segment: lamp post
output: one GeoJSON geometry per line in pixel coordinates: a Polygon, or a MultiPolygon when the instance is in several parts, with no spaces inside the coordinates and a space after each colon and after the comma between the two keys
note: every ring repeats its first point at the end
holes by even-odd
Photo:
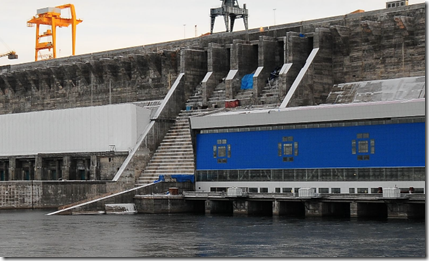
{"type": "Polygon", "coordinates": [[[276,12],[275,14],[276,10],[277,9],[273,9],[274,17],[274,25],[276,25],[276,12]]]}
{"type": "Polygon", "coordinates": [[[186,37],[186,24],[183,24],[184,28],[184,40],[186,37]]]}

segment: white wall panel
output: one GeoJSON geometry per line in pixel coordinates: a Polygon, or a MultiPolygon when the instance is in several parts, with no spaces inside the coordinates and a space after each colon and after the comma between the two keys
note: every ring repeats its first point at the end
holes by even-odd
{"type": "Polygon", "coordinates": [[[150,118],[151,110],[136,106],[132,104],[121,104],[119,105],[113,105],[72,109],[36,112],[4,115],[0,115],[0,156],[29,155],[40,153],[90,152],[98,152],[109,151],[109,145],[115,145],[117,151],[127,151],[134,146],[138,138],[150,122],[150,118]]]}

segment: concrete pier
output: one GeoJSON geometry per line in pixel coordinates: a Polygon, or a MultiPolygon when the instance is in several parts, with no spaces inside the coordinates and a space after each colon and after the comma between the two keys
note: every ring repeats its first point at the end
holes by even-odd
{"type": "Polygon", "coordinates": [[[188,191],[184,193],[184,199],[189,202],[204,202],[204,213],[208,215],[215,214],[227,214],[237,216],[257,215],[280,216],[307,217],[330,217],[353,218],[374,218],[397,219],[404,219],[425,218],[425,194],[407,194],[395,199],[384,198],[380,195],[356,194],[347,194],[335,195],[329,194],[314,198],[301,198],[291,194],[252,194],[242,197],[228,197],[225,193],[219,192],[211,192],[209,193],[188,191]]]}

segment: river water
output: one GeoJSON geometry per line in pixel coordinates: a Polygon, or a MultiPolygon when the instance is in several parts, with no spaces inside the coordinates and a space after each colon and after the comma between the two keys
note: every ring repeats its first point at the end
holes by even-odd
{"type": "Polygon", "coordinates": [[[116,258],[133,257],[193,257],[197,258],[214,257],[254,257],[261,258],[276,257],[280,258],[315,257],[403,257],[426,257],[426,240],[425,221],[340,219],[314,218],[266,217],[259,216],[239,217],[215,215],[172,214],[100,215],[67,215],[47,216],[48,210],[1,210],[0,215],[1,233],[0,256],[5,257],[112,257],[116,258]]]}

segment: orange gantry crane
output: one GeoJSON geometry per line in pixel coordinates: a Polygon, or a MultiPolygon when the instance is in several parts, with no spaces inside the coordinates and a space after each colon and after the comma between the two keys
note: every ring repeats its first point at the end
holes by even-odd
{"type": "Polygon", "coordinates": [[[61,6],[43,8],[37,10],[37,15],[28,21],[27,20],[27,24],[30,28],[36,25],[36,40],[35,57],[35,61],[38,61],[39,54],[42,59],[45,57],[39,52],[42,50],[48,49],[49,52],[53,50],[52,54],[48,54],[47,59],[56,58],[56,27],[67,27],[72,24],[72,55],[75,55],[76,33],[76,25],[83,21],[79,19],[76,19],[75,8],[73,4],[59,5],[61,6]],[[71,18],[61,18],[61,10],[66,8],[70,8],[71,18]],[[52,27],[45,32],[41,34],[39,33],[40,25],[46,25],[52,27]],[[45,37],[51,37],[52,41],[41,42],[40,40],[45,37]]]}

